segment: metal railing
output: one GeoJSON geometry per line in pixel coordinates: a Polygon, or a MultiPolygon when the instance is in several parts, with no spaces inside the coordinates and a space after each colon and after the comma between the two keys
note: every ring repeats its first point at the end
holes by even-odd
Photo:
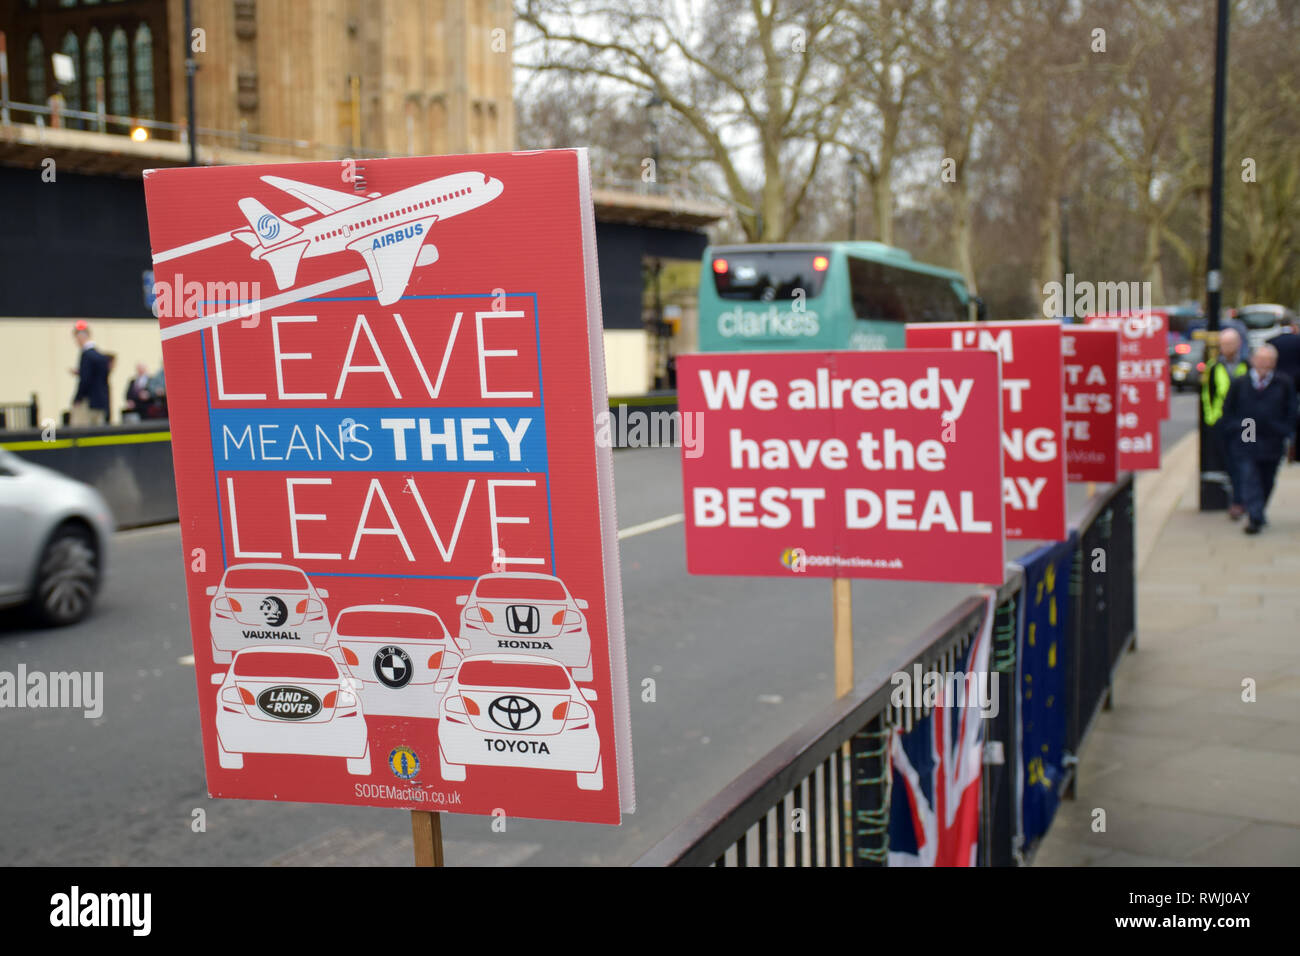
{"type": "MultiPolygon", "coordinates": [[[[904,708],[891,704],[892,676],[920,664],[924,672],[954,673],[980,627],[988,604],[980,597],[968,597],[915,639],[894,665],[879,669],[766,755],[637,860],[637,866],[879,866],[888,863],[890,802],[889,743],[895,729],[907,731],[930,711],[919,702],[904,708]],[[790,825],[800,810],[798,828],[790,825]]],[[[1066,748],[1074,754],[1109,696],[1112,676],[1121,653],[1135,641],[1132,475],[1094,495],[1072,526],[1075,597],[1067,629],[1066,686],[1074,688],[1066,748]]],[[[1000,682],[999,700],[1016,702],[985,723],[986,757],[980,808],[980,865],[1008,865],[1026,861],[1017,837],[1016,774],[1020,716],[1016,661],[1024,572],[1009,564],[1007,577],[997,590],[989,668],[1000,682]]],[[[1074,786],[1072,771],[1061,785],[1062,792],[1074,786]]]]}
{"type": "Polygon", "coordinates": [[[37,396],[34,392],[28,402],[0,403],[0,430],[36,429],[39,421],[37,396]]]}

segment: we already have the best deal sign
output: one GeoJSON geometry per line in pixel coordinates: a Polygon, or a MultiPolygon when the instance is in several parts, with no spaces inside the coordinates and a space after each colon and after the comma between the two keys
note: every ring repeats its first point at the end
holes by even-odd
{"type": "Polygon", "coordinates": [[[910,350],[903,352],[809,352],[682,356],[679,360],[679,399],[682,412],[703,415],[699,456],[683,456],[688,570],[695,574],[788,575],[793,571],[822,576],[999,584],[1004,574],[1000,384],[998,358],[995,353],[910,350]]]}
{"type": "Polygon", "coordinates": [[[588,159],[580,150],[365,161],[363,180],[350,162],[158,170],[145,175],[209,791],[215,796],[339,803],[613,823],[632,806],[631,755],[610,451],[595,442],[595,414],[606,402],[588,159]]]}

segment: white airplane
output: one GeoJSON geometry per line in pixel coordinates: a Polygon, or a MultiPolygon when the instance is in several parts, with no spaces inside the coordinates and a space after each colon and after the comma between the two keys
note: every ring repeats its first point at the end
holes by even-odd
{"type": "Polygon", "coordinates": [[[363,257],[380,305],[390,305],[402,297],[414,267],[432,264],[439,257],[435,246],[425,243],[433,223],[476,209],[498,197],[504,189],[501,181],[481,172],[464,172],[445,176],[385,195],[374,193],[361,196],[274,176],[261,176],[263,181],[291,195],[321,213],[321,217],[300,228],[273,214],[256,198],[246,197],[237,202],[251,228],[235,230],[232,235],[251,248],[251,258],[268,262],[280,290],[293,285],[300,260],[351,250],[363,257]]]}

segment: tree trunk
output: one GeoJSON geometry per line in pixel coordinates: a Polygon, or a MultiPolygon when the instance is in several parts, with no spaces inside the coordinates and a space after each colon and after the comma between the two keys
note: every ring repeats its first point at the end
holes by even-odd
{"type": "Polygon", "coordinates": [[[1149,210],[1146,225],[1146,247],[1143,266],[1143,281],[1150,282],[1152,306],[1164,303],[1163,276],[1160,258],[1162,223],[1159,214],[1153,210],[1149,210]]]}
{"type": "Polygon", "coordinates": [[[1035,300],[1043,300],[1045,295],[1043,290],[1048,283],[1054,281],[1064,283],[1064,278],[1061,259],[1061,243],[1060,220],[1058,201],[1053,190],[1044,190],[1040,194],[1039,224],[1038,228],[1039,244],[1038,259],[1035,269],[1035,285],[1031,291],[1035,300]]]}
{"type": "Polygon", "coordinates": [[[952,225],[952,237],[957,268],[964,276],[968,291],[972,295],[977,295],[977,290],[972,255],[973,231],[971,201],[964,176],[959,171],[956,182],[951,184],[954,215],[952,225]]]}
{"type": "Polygon", "coordinates": [[[891,162],[883,157],[880,170],[869,174],[873,206],[873,216],[877,241],[887,245],[893,245],[893,207],[891,162]]]}

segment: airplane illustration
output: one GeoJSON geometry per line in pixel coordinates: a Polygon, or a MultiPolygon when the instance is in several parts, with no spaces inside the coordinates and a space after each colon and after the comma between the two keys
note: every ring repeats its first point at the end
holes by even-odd
{"type": "Polygon", "coordinates": [[[294,283],[300,260],[351,250],[362,255],[380,305],[390,305],[402,297],[414,267],[432,264],[438,257],[436,246],[426,243],[433,223],[476,209],[498,197],[504,189],[501,181],[481,172],[461,172],[442,177],[384,195],[376,193],[360,196],[275,176],[261,176],[263,182],[288,193],[322,215],[301,228],[274,214],[256,198],[244,197],[237,203],[251,228],[235,230],[232,235],[250,248],[250,257],[269,263],[278,286],[282,290],[294,283]]]}

